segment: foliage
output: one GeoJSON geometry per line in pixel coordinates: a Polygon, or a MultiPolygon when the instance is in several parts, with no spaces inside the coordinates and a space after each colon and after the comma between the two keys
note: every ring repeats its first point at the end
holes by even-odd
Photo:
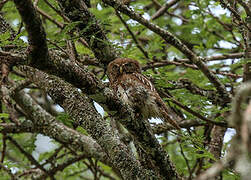
{"type": "MultiPolygon", "coordinates": [[[[57,1],[47,0],[58,12],[52,9],[45,0],[40,0],[36,6],[47,15],[39,14],[46,33],[47,42],[49,50],[56,50],[62,53],[61,57],[69,57],[69,42],[72,42],[78,55],[78,66],[85,67],[103,81],[107,79],[103,63],[91,63],[87,60],[100,61],[95,58],[95,54],[91,48],[97,39],[115,48],[120,56],[139,60],[144,70],[143,74],[151,76],[156,87],[167,104],[177,112],[186,121],[196,121],[200,126],[188,126],[182,129],[183,133],[179,134],[168,131],[162,132],[158,139],[162,146],[168,153],[178,172],[183,177],[192,179],[211,166],[216,159],[210,149],[210,143],[213,124],[203,121],[207,119],[213,122],[219,122],[226,123],[227,119],[226,113],[231,109],[229,102],[223,104],[214,102],[208,94],[212,92],[218,95],[216,87],[199,67],[194,65],[178,48],[171,45],[158,35],[140,23],[134,20],[124,13],[119,14],[128,27],[123,24],[113,8],[99,0],[92,0],[90,11],[105,31],[108,41],[103,40],[96,36],[97,32],[91,37],[88,47],[80,40],[95,22],[91,22],[83,30],[75,30],[81,25],[82,21],[71,22],[64,19],[62,10],[57,1]],[[190,88],[184,83],[184,78],[192,84],[190,88]],[[129,28],[137,40],[137,42],[133,39],[127,28],[129,28]],[[141,51],[139,47],[143,48],[148,57],[141,51]],[[61,23],[64,27],[59,27],[55,22],[61,23]],[[188,108],[179,106],[176,101],[188,108]],[[53,22],[47,18],[52,17],[53,22]],[[197,112],[199,116],[191,111],[197,112]]],[[[214,74],[230,93],[234,94],[236,87],[241,83],[243,72],[242,65],[247,62],[242,56],[216,59],[210,57],[221,55],[231,55],[235,53],[243,53],[245,44],[241,27],[237,23],[236,18],[217,1],[209,0],[193,0],[179,1],[168,9],[163,15],[156,19],[151,19],[167,1],[161,0],[157,1],[141,0],[135,0],[130,3],[130,8],[149,21],[170,32],[198,56],[205,58],[204,62],[210,73],[214,74]]],[[[0,162],[18,176],[37,166],[16,147],[5,136],[11,136],[22,146],[23,150],[32,156],[35,152],[35,143],[38,132],[11,134],[2,132],[0,146],[4,153],[4,161],[0,162]]],[[[106,164],[89,157],[84,157],[78,161],[72,163],[54,174],[55,179],[119,179],[119,174],[106,164]]],[[[9,1],[1,8],[1,13],[16,33],[15,38],[11,40],[11,31],[0,34],[1,50],[10,45],[16,46],[16,52],[22,53],[27,51],[29,44],[27,40],[28,34],[13,1],[9,1]]],[[[25,91],[50,114],[58,121],[84,135],[88,135],[85,129],[74,125],[74,118],[65,111],[60,109],[50,96],[33,83],[25,91]],[[35,92],[31,89],[39,89],[35,92]]],[[[41,153],[34,159],[46,169],[59,166],[70,159],[82,155],[79,151],[59,140],[55,140],[57,148],[41,153]]],[[[2,100],[2,110],[0,114],[1,124],[12,122],[8,108],[2,100]]],[[[223,179],[240,179],[239,174],[230,167],[222,172],[223,179]]],[[[9,78],[17,83],[24,80],[25,76],[15,68],[9,78]]],[[[29,115],[19,111],[18,120],[29,120],[29,115]]],[[[244,8],[238,7],[238,12],[243,20],[247,17],[244,8]]],[[[107,113],[103,120],[113,124],[111,114],[107,113]]],[[[1,179],[8,179],[8,173],[0,170],[1,179]]],[[[222,151],[226,154],[225,147],[228,143],[224,142],[222,151]]],[[[25,179],[32,176],[23,175],[20,179],[25,179]]],[[[118,130],[122,134],[126,134],[123,128],[118,130]]]]}

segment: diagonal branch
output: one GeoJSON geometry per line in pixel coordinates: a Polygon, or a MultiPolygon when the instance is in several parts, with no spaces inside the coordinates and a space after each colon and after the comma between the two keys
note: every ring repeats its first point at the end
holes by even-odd
{"type": "Polygon", "coordinates": [[[121,12],[125,14],[131,18],[137,21],[151,30],[160,36],[168,43],[172,45],[181,51],[183,54],[187,56],[189,60],[197,66],[209,80],[215,87],[219,93],[223,98],[222,98],[225,103],[226,104],[230,102],[231,100],[231,96],[229,92],[228,91],[227,92],[225,87],[213,73],[212,74],[205,63],[204,63],[202,58],[197,56],[194,52],[193,52],[174,35],[168,31],[167,31],[152,23],[145,19],[140,15],[136,13],[131,9],[115,0],[101,0],[106,4],[107,4],[111,6],[116,10],[121,12]]]}
{"type": "Polygon", "coordinates": [[[0,123],[0,127],[1,127],[0,133],[17,133],[34,132],[39,132],[37,131],[37,127],[35,127],[35,125],[27,121],[24,121],[19,124],[11,123],[0,123]]]}
{"type": "Polygon", "coordinates": [[[87,132],[89,134],[98,142],[105,152],[111,154],[109,157],[109,162],[117,169],[119,169],[122,175],[126,179],[146,179],[149,175],[149,173],[141,167],[141,166],[135,158],[130,152],[124,144],[119,140],[117,132],[113,132],[111,128],[108,124],[108,122],[104,121],[99,113],[97,112],[89,98],[79,92],[76,88],[54,76],[49,76],[46,74],[32,68],[25,66],[24,65],[23,70],[30,79],[37,85],[46,91],[50,95],[53,100],[64,108],[69,115],[71,115],[73,119],[75,119],[76,123],[83,127],[87,132]]]}
{"type": "Polygon", "coordinates": [[[148,54],[143,48],[140,44],[139,42],[132,31],[131,30],[128,25],[125,21],[121,16],[119,12],[117,10],[116,13],[117,16],[124,25],[134,41],[139,50],[140,50],[147,59],[149,58],[148,54]]]}
{"type": "Polygon", "coordinates": [[[172,45],[178,49],[187,56],[190,60],[194,58],[197,58],[195,54],[185,45],[175,36],[171,33],[150,22],[144,18],[140,15],[135,12],[131,9],[115,0],[103,0],[104,3],[109,5],[111,6],[118,11],[119,11],[125,14],[131,18],[132,19],[137,21],[151,30],[160,36],[168,43],[172,45]]]}
{"type": "MultiPolygon", "coordinates": [[[[80,150],[86,154],[86,156],[93,157],[100,160],[104,162],[106,161],[106,156],[100,146],[91,138],[83,135],[59,122],[56,121],[55,118],[48,113],[39,105],[27,94],[26,94],[22,91],[14,95],[14,99],[18,104],[25,112],[35,125],[36,127],[35,131],[39,132],[52,138],[62,143],[64,143],[68,144],[76,149],[80,150]]],[[[30,127],[29,123],[27,128],[24,129],[26,129],[30,127]]]]}
{"type": "MultiPolygon", "coordinates": [[[[86,156],[85,154],[81,154],[83,155],[79,155],[73,158],[66,159],[68,160],[66,161],[61,164],[59,164],[55,167],[54,167],[48,171],[50,173],[48,174],[54,175],[59,171],[63,171],[66,167],[71,165],[87,157],[86,156]]],[[[46,179],[46,178],[48,175],[44,173],[41,173],[39,177],[36,179],[46,179]]]]}
{"type": "Polygon", "coordinates": [[[251,92],[251,83],[243,83],[243,85],[239,87],[239,89],[234,98],[232,104],[232,108],[231,113],[230,122],[235,128],[237,132],[233,139],[231,141],[231,147],[235,147],[229,150],[226,156],[222,159],[214,163],[212,166],[202,173],[197,176],[196,180],[212,179],[217,176],[220,172],[229,167],[234,167],[234,169],[240,173],[242,179],[250,179],[250,172],[248,168],[244,169],[243,171],[243,167],[250,167],[250,159],[249,155],[251,150],[250,145],[251,125],[250,116],[251,108],[250,104],[247,106],[245,112],[243,109],[243,105],[247,102],[246,100],[250,98],[251,92]]]}
{"type": "Polygon", "coordinates": [[[164,14],[169,8],[173,6],[179,2],[179,0],[172,0],[170,1],[163,6],[152,16],[152,20],[154,20],[158,18],[164,14]]]}
{"type": "Polygon", "coordinates": [[[39,162],[35,160],[33,156],[24,150],[12,137],[8,136],[7,137],[7,138],[12,144],[16,146],[19,151],[26,156],[29,161],[38,168],[47,174],[48,172],[43,166],[39,164],[39,162]]]}
{"type": "MultiPolygon", "coordinates": [[[[247,59],[245,64],[243,66],[243,82],[250,81],[251,79],[251,61],[250,63],[251,57],[251,15],[249,14],[246,18],[247,24],[249,28],[250,26],[250,29],[246,31],[243,35],[244,35],[245,47],[245,58],[247,59]]],[[[251,1],[249,0],[248,4],[247,4],[250,10],[251,6],[251,1]]]]}
{"type": "Polygon", "coordinates": [[[39,15],[33,5],[32,1],[30,0],[14,0],[14,2],[21,16],[24,23],[25,23],[25,27],[28,33],[29,47],[28,51],[29,53],[29,58],[30,64],[34,66],[35,67],[41,67],[39,68],[45,67],[49,58],[48,47],[47,48],[46,38],[46,34],[44,29],[40,18],[39,15]]]}
{"type": "Polygon", "coordinates": [[[93,14],[90,13],[87,6],[86,7],[86,2],[83,0],[57,0],[57,1],[61,7],[65,14],[72,22],[78,22],[77,29],[78,27],[78,31],[80,31],[81,35],[88,44],[91,49],[94,53],[95,57],[103,64],[106,66],[110,61],[116,58],[116,54],[110,43],[107,38],[105,33],[103,29],[98,22],[93,14]]]}
{"type": "Polygon", "coordinates": [[[11,180],[18,180],[18,178],[12,173],[10,169],[8,169],[1,161],[0,163],[0,169],[4,169],[2,170],[6,172],[9,174],[11,178],[11,180]]]}

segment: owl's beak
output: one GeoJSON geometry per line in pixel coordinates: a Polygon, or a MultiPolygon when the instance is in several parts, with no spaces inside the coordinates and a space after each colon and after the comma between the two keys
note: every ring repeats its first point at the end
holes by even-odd
{"type": "Polygon", "coordinates": [[[120,73],[121,75],[123,71],[123,67],[121,65],[120,67],[119,71],[120,69],[120,73]]]}

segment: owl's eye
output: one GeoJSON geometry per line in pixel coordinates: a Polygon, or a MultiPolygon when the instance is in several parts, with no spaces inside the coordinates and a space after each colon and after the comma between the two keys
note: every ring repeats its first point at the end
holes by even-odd
{"type": "Polygon", "coordinates": [[[115,72],[119,72],[119,66],[115,64],[112,68],[113,71],[115,72]]]}
{"type": "Polygon", "coordinates": [[[123,68],[125,72],[130,73],[134,72],[134,65],[131,63],[127,63],[122,66],[125,68],[123,68]]]}
{"type": "Polygon", "coordinates": [[[127,63],[123,65],[127,68],[133,67],[132,66],[132,64],[131,63],[127,63]]]}

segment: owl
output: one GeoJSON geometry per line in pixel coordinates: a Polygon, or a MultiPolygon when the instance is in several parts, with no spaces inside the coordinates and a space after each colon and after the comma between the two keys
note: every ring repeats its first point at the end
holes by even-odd
{"type": "Polygon", "coordinates": [[[177,129],[180,129],[179,125],[173,120],[169,114],[169,110],[165,104],[160,97],[155,88],[149,79],[144,76],[141,72],[140,64],[135,60],[127,58],[118,58],[109,63],[107,70],[108,75],[111,87],[119,99],[133,109],[136,113],[140,113],[144,119],[159,118],[170,124],[177,129]]]}

